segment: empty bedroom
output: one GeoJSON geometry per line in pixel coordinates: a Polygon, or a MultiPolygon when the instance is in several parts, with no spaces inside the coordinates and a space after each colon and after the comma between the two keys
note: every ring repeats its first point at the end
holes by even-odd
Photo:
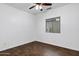
{"type": "Polygon", "coordinates": [[[79,56],[79,3],[0,3],[0,56],[79,56]]]}

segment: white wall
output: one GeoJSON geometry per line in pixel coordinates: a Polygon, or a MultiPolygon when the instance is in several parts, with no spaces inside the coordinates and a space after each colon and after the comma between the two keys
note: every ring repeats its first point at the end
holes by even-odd
{"type": "Polygon", "coordinates": [[[50,10],[50,11],[43,14],[39,14],[37,17],[38,23],[37,29],[38,27],[37,33],[39,34],[37,35],[38,41],[39,41],[51,44],[63,47],[72,49],[77,50],[79,51],[79,4],[68,4],[70,5],[66,5],[62,7],[50,10]],[[45,19],[52,18],[53,17],[57,17],[60,16],[61,18],[60,22],[61,20],[61,33],[46,33],[45,30],[45,19]]]}
{"type": "Polygon", "coordinates": [[[3,50],[17,46],[23,44],[33,41],[35,38],[35,34],[34,36],[35,32],[35,30],[34,32],[35,28],[34,25],[35,27],[35,19],[34,15],[29,14],[25,12],[21,11],[17,9],[6,5],[0,4],[0,51],[3,50]]]}

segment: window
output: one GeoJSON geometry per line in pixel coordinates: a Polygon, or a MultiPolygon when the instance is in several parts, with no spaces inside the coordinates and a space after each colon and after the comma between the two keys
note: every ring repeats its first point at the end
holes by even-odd
{"type": "Polygon", "coordinates": [[[53,17],[55,18],[46,19],[46,32],[53,33],[60,33],[60,17],[53,17]]]}

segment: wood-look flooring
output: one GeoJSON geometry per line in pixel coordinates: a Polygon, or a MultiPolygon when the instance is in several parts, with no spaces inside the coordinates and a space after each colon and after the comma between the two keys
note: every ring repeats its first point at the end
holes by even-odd
{"type": "Polygon", "coordinates": [[[26,44],[13,48],[3,51],[0,52],[0,56],[79,56],[79,51],[76,51],[64,48],[55,46],[54,45],[50,45],[48,44],[35,41],[27,44],[26,44]]]}

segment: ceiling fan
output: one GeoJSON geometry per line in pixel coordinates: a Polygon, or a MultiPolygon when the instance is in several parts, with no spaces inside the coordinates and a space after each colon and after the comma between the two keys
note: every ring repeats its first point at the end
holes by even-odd
{"type": "Polygon", "coordinates": [[[32,9],[36,7],[36,9],[40,9],[40,11],[43,11],[43,6],[52,6],[52,3],[33,3],[35,4],[28,9],[32,9]]]}

